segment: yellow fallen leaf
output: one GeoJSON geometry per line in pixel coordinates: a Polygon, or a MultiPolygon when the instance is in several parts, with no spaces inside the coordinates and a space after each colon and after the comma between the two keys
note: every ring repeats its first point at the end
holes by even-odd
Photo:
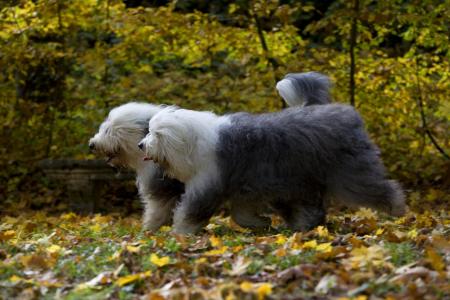
{"type": "Polygon", "coordinates": [[[418,233],[416,229],[414,229],[410,230],[407,234],[407,237],[411,239],[415,239],[418,235],[418,233]]]}
{"type": "Polygon", "coordinates": [[[152,275],[151,271],[147,271],[145,272],[134,274],[129,275],[118,278],[115,283],[119,286],[123,286],[138,280],[143,279],[148,277],[152,275]]]}
{"type": "Polygon", "coordinates": [[[378,228],[380,229],[377,229],[375,233],[377,236],[383,234],[384,230],[383,228],[378,228]]]}
{"type": "Polygon", "coordinates": [[[54,244],[50,246],[46,249],[47,251],[48,252],[52,254],[55,253],[59,253],[62,249],[63,248],[57,245],[54,244]]]}
{"type": "Polygon", "coordinates": [[[331,243],[324,243],[317,245],[315,248],[315,250],[322,252],[327,253],[332,251],[332,248],[331,243]]]}
{"type": "Polygon", "coordinates": [[[351,252],[351,257],[342,261],[348,267],[353,269],[357,269],[362,268],[368,266],[380,266],[385,264],[388,265],[390,264],[386,261],[386,255],[385,251],[382,247],[377,245],[372,246],[368,247],[363,246],[358,248],[354,248],[351,252]]]}
{"type": "Polygon", "coordinates": [[[137,246],[127,245],[126,248],[127,251],[133,253],[139,253],[140,251],[140,246],[137,246]]]}
{"type": "Polygon", "coordinates": [[[163,226],[158,230],[161,232],[167,232],[171,231],[171,227],[169,226],[163,226]]]}
{"type": "Polygon", "coordinates": [[[16,234],[14,230],[6,230],[8,231],[0,232],[0,241],[4,241],[12,239],[15,235],[16,234]]]}
{"type": "Polygon", "coordinates": [[[238,246],[234,246],[232,249],[232,252],[235,253],[240,252],[243,248],[243,246],[239,245],[238,246]]]}
{"type": "Polygon", "coordinates": [[[328,238],[329,237],[329,233],[327,228],[323,226],[318,226],[316,229],[317,233],[319,236],[320,237],[328,238]]]}
{"type": "Polygon", "coordinates": [[[287,239],[284,235],[280,234],[278,234],[275,243],[279,245],[282,245],[286,243],[287,239]]]}
{"type": "Polygon", "coordinates": [[[249,292],[253,291],[253,285],[252,283],[247,281],[243,281],[240,285],[241,290],[248,293],[249,292]]]}
{"type": "Polygon", "coordinates": [[[202,258],[199,258],[195,260],[195,264],[207,263],[205,262],[209,261],[204,257],[200,257],[202,258]]]}
{"type": "Polygon", "coordinates": [[[93,217],[93,222],[96,223],[103,224],[107,223],[111,221],[111,217],[109,216],[103,216],[99,214],[96,214],[94,218],[93,217]]]}
{"type": "Polygon", "coordinates": [[[159,256],[155,254],[151,254],[150,259],[150,261],[154,264],[159,267],[162,267],[170,263],[170,258],[167,256],[161,257],[157,257],[159,256]]]}
{"type": "Polygon", "coordinates": [[[210,242],[212,247],[217,247],[222,246],[222,240],[220,238],[213,235],[209,239],[210,242]]]}
{"type": "Polygon", "coordinates": [[[77,216],[75,213],[71,212],[64,214],[59,217],[62,219],[68,221],[68,220],[72,220],[78,217],[77,216]]]}
{"type": "Polygon", "coordinates": [[[272,285],[269,283],[263,283],[257,288],[257,292],[258,298],[260,300],[264,299],[264,298],[272,293],[272,285]]]}
{"type": "Polygon", "coordinates": [[[102,229],[102,226],[101,225],[97,223],[97,224],[90,226],[89,225],[89,229],[95,233],[99,233],[102,229]]]}
{"type": "Polygon", "coordinates": [[[426,256],[429,262],[436,271],[441,272],[444,270],[446,265],[442,258],[433,248],[429,247],[426,250],[426,256]]]}
{"type": "Polygon", "coordinates": [[[280,248],[275,251],[275,256],[279,257],[283,257],[287,255],[285,254],[287,254],[285,249],[284,248],[280,248]]]}
{"type": "Polygon", "coordinates": [[[9,279],[10,282],[14,283],[24,280],[24,279],[16,275],[12,275],[9,279]]]}
{"type": "Polygon", "coordinates": [[[20,258],[21,262],[26,268],[30,268],[45,269],[49,267],[50,266],[50,262],[46,257],[34,254],[32,255],[27,255],[23,256],[20,258]]]}
{"type": "Polygon", "coordinates": [[[357,216],[364,219],[377,219],[377,213],[369,208],[361,208],[354,214],[357,216]]]}
{"type": "Polygon", "coordinates": [[[4,216],[6,217],[3,217],[1,221],[5,223],[10,224],[12,225],[17,223],[18,222],[20,221],[17,218],[8,216],[4,216]]]}
{"type": "Polygon", "coordinates": [[[223,246],[220,248],[211,250],[204,253],[204,255],[211,256],[221,255],[225,253],[228,249],[228,247],[227,246],[223,246]]]}
{"type": "Polygon", "coordinates": [[[313,240],[303,243],[302,247],[306,249],[310,248],[313,249],[317,247],[317,242],[316,240],[313,240]]]}
{"type": "Polygon", "coordinates": [[[110,256],[108,260],[110,261],[119,259],[121,255],[122,251],[121,249],[116,251],[113,253],[114,254],[110,256]]]}

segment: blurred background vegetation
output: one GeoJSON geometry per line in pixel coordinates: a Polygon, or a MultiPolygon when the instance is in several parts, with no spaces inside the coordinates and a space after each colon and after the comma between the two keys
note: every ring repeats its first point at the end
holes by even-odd
{"type": "Polygon", "coordinates": [[[390,173],[412,191],[410,202],[443,201],[450,183],[449,152],[450,88],[449,69],[450,1],[428,0],[325,0],[321,1],[271,0],[165,1],[161,0],[13,0],[0,3],[0,181],[0,203],[14,203],[20,207],[50,205],[57,197],[48,190],[36,168],[36,163],[43,158],[92,158],[86,144],[112,107],[133,100],[155,103],[177,104],[186,108],[208,110],[223,113],[243,110],[254,112],[275,111],[282,108],[282,102],[275,90],[275,82],[289,72],[319,71],[329,75],[334,83],[333,93],[335,101],[354,104],[363,116],[371,136],[381,149],[383,158],[390,173]]]}

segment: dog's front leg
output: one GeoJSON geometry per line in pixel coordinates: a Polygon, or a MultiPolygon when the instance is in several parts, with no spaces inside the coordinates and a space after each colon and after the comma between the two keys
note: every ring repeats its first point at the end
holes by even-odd
{"type": "Polygon", "coordinates": [[[180,202],[177,206],[174,213],[174,232],[182,234],[192,234],[198,232],[207,222],[221,204],[220,189],[220,185],[217,180],[213,180],[211,176],[205,174],[196,177],[188,183],[186,183],[186,192],[181,197],[180,202]]]}
{"type": "Polygon", "coordinates": [[[146,195],[143,199],[144,208],[143,219],[143,229],[154,232],[158,230],[161,226],[170,224],[173,210],[176,204],[177,199],[175,196],[171,199],[157,199],[151,195],[146,195]]]}

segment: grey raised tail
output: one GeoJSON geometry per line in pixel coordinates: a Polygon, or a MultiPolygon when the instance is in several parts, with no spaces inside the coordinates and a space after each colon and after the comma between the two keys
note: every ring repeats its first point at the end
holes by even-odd
{"type": "Polygon", "coordinates": [[[276,87],[280,95],[289,106],[303,106],[327,104],[331,103],[330,89],[331,85],[329,77],[317,72],[305,72],[303,73],[290,73],[277,83],[276,87]]]}

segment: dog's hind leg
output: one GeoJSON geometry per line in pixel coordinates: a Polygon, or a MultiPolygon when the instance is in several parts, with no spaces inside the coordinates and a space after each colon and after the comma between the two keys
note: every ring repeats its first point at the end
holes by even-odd
{"type": "Polygon", "coordinates": [[[317,182],[311,180],[307,182],[303,182],[301,186],[298,186],[294,194],[287,195],[283,198],[279,198],[276,202],[271,203],[272,208],[279,213],[291,230],[298,231],[308,231],[319,225],[325,224],[326,218],[326,211],[323,200],[324,190],[324,186],[317,182]]]}
{"type": "Polygon", "coordinates": [[[290,207],[280,211],[281,216],[285,221],[287,225],[291,230],[298,231],[308,231],[319,225],[325,224],[326,216],[326,212],[324,208],[320,206],[312,205],[298,205],[294,207],[290,207]]]}
{"type": "Polygon", "coordinates": [[[234,221],[239,225],[246,228],[268,228],[271,224],[271,219],[260,215],[260,207],[263,203],[258,203],[254,201],[256,199],[247,199],[245,198],[237,200],[235,198],[231,203],[231,216],[234,221]]]}
{"type": "Polygon", "coordinates": [[[326,197],[334,198],[338,203],[353,207],[359,207],[363,206],[386,212],[395,216],[400,216],[404,214],[406,210],[405,199],[404,194],[400,186],[396,181],[386,179],[384,168],[378,157],[370,156],[363,157],[358,157],[353,160],[346,161],[344,166],[329,179],[328,192],[326,197]]]}

